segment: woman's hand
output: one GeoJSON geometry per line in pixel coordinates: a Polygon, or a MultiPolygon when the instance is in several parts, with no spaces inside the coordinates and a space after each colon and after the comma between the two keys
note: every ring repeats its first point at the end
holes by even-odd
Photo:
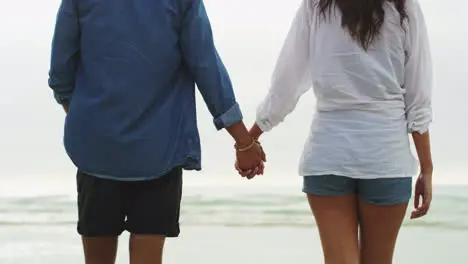
{"type": "Polygon", "coordinates": [[[415,187],[414,210],[411,215],[411,219],[415,219],[420,218],[424,216],[428,213],[432,199],[432,170],[429,172],[422,172],[418,178],[416,182],[415,187]]]}
{"type": "Polygon", "coordinates": [[[245,153],[243,154],[240,148],[236,147],[237,151],[236,150],[236,155],[237,159],[235,164],[235,168],[242,177],[246,177],[249,179],[251,179],[257,175],[263,175],[264,171],[264,162],[266,162],[266,156],[261,145],[258,141],[258,139],[263,132],[258,126],[259,125],[254,124],[249,132],[250,136],[255,142],[253,147],[248,150],[255,153],[256,158],[260,157],[261,161],[259,165],[255,167],[249,167],[249,165],[244,165],[245,161],[243,156],[249,155],[249,153],[245,153]]]}
{"type": "Polygon", "coordinates": [[[414,219],[422,217],[426,215],[429,209],[431,203],[432,197],[432,179],[433,167],[430,144],[430,140],[429,131],[422,134],[416,131],[412,133],[413,140],[415,145],[419,160],[420,163],[421,173],[418,178],[415,185],[415,196],[414,205],[415,209],[411,215],[411,219],[414,219]]]}
{"type": "Polygon", "coordinates": [[[239,147],[236,147],[236,157],[237,159],[235,165],[236,169],[242,177],[246,177],[249,179],[251,179],[257,175],[263,174],[264,168],[264,162],[266,161],[266,157],[260,144],[260,143],[255,141],[252,146],[249,146],[243,149],[239,147]]]}
{"type": "Polygon", "coordinates": [[[251,128],[249,131],[250,136],[256,140],[258,141],[259,137],[263,134],[263,132],[257,124],[255,123],[251,128]]]}

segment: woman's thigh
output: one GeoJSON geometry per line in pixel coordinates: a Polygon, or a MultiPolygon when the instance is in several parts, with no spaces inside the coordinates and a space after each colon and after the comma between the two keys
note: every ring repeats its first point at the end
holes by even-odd
{"type": "Polygon", "coordinates": [[[401,225],[405,215],[408,203],[411,197],[412,187],[412,178],[395,178],[393,179],[383,179],[359,180],[357,185],[359,198],[359,208],[361,256],[361,264],[371,264],[375,263],[384,264],[391,264],[398,235],[401,225]]]}
{"type": "Polygon", "coordinates": [[[357,205],[358,201],[356,193],[356,180],[345,177],[328,175],[326,176],[310,176],[304,177],[304,186],[303,190],[307,195],[309,203],[317,224],[321,240],[326,264],[359,264],[358,225],[358,210],[357,205]]]}

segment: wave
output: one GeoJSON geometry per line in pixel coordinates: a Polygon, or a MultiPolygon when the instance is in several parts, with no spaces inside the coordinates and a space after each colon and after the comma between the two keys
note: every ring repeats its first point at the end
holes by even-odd
{"type": "MultiPolygon", "coordinates": [[[[302,228],[315,226],[314,220],[303,195],[295,195],[271,192],[273,193],[251,193],[239,195],[200,193],[184,196],[181,214],[181,224],[188,226],[243,226],[272,227],[293,227],[302,228]]],[[[60,195],[52,196],[20,197],[0,197],[0,226],[42,226],[75,225],[77,213],[75,197],[60,195]]],[[[421,220],[405,220],[404,226],[443,229],[468,230],[468,198],[466,190],[458,193],[451,191],[435,195],[430,214],[421,220]]]]}
{"type": "MultiPolygon", "coordinates": [[[[288,222],[284,223],[280,222],[272,223],[274,222],[264,223],[218,223],[216,224],[204,222],[198,223],[181,223],[182,225],[189,226],[213,226],[236,227],[260,227],[269,228],[280,227],[303,228],[307,228],[316,227],[316,224],[312,222],[310,223],[296,223],[288,222]]],[[[434,228],[438,229],[449,230],[468,231],[468,224],[454,224],[441,223],[433,222],[435,223],[425,222],[416,222],[412,223],[404,223],[402,227],[413,228],[434,228]]],[[[54,221],[42,222],[32,220],[34,221],[24,221],[20,222],[16,221],[0,221],[0,226],[72,226],[76,225],[76,221],[54,221]]]]}

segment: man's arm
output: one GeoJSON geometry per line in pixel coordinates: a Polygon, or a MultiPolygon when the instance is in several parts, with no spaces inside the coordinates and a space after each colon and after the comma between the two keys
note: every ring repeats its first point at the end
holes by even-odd
{"type": "Polygon", "coordinates": [[[184,57],[194,77],[199,90],[210,112],[214,118],[215,127],[219,130],[227,127],[242,120],[242,114],[234,94],[232,84],[228,73],[216,49],[214,44],[211,26],[202,0],[185,0],[185,12],[182,26],[181,37],[181,44],[184,57]]]}
{"type": "Polygon", "coordinates": [[[79,23],[74,0],[62,0],[57,16],[54,35],[52,43],[51,60],[48,83],[50,88],[54,91],[54,96],[57,102],[63,106],[65,111],[68,111],[68,106],[71,99],[74,88],[76,70],[79,58],[80,44],[80,32],[79,23]]]}
{"type": "Polygon", "coordinates": [[[214,119],[214,124],[218,130],[225,128],[236,141],[237,157],[237,161],[240,169],[244,171],[244,176],[252,176],[263,171],[263,165],[264,155],[259,144],[255,143],[242,121],[243,117],[239,106],[236,100],[229,75],[215,47],[212,31],[209,19],[207,15],[203,0],[181,0],[184,4],[184,15],[182,23],[181,35],[181,45],[184,58],[192,73],[198,88],[208,108],[214,119]]]}

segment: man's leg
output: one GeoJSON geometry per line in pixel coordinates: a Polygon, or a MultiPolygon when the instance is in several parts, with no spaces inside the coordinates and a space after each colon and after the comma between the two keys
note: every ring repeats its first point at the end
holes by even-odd
{"type": "Polygon", "coordinates": [[[108,237],[83,237],[82,240],[85,258],[85,264],[114,264],[116,259],[117,247],[118,238],[114,236],[108,237]]]}
{"type": "Polygon", "coordinates": [[[165,236],[159,235],[143,235],[131,234],[129,246],[130,254],[130,264],[162,264],[163,250],[164,245],[165,241],[165,236]]]}
{"type": "Polygon", "coordinates": [[[130,246],[130,264],[161,264],[165,239],[167,237],[177,237],[179,234],[179,216],[182,191],[182,170],[177,168],[162,177],[151,181],[128,183],[128,201],[126,211],[128,212],[126,229],[131,233],[130,246]]]}
{"type": "Polygon", "coordinates": [[[78,232],[82,237],[85,259],[85,264],[114,264],[116,258],[118,237],[124,229],[125,223],[125,215],[124,206],[122,198],[122,182],[110,180],[102,179],[81,172],[77,172],[78,199],[78,209],[79,213],[78,232]]]}

